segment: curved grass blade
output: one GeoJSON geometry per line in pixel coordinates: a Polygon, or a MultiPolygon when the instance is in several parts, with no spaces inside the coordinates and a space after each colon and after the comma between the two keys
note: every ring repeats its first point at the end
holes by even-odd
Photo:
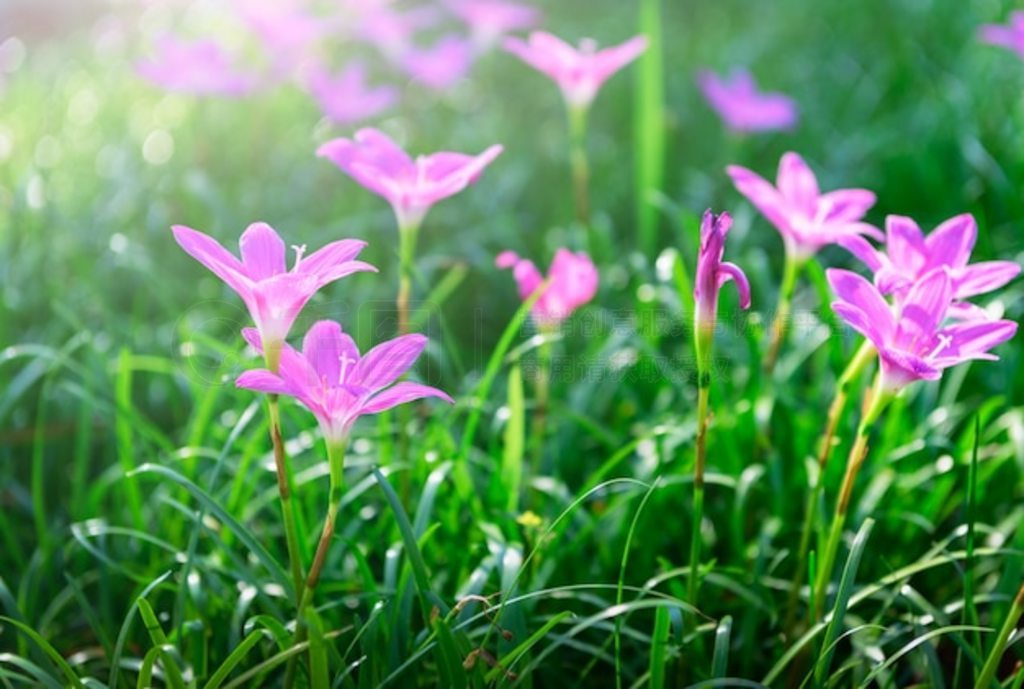
{"type": "Polygon", "coordinates": [[[715,632],[715,640],[712,661],[712,677],[716,678],[720,678],[725,676],[727,670],[730,645],[732,621],[732,617],[727,615],[720,622],[717,626],[715,632]]]}
{"type": "Polygon", "coordinates": [[[8,616],[0,616],[0,622],[5,622],[15,627],[31,639],[54,663],[72,686],[84,689],[84,686],[75,672],[64,658],[48,641],[26,624],[8,616]]]}
{"type": "Polygon", "coordinates": [[[204,689],[218,689],[235,667],[242,662],[248,653],[265,637],[266,633],[261,629],[256,629],[249,633],[243,640],[228,656],[211,676],[204,686],[204,689]]]}
{"type": "Polygon", "coordinates": [[[174,689],[185,689],[184,681],[180,670],[173,656],[173,648],[170,644],[151,606],[145,597],[141,597],[136,600],[140,616],[153,644],[154,649],[158,649],[167,684],[174,689]]]}

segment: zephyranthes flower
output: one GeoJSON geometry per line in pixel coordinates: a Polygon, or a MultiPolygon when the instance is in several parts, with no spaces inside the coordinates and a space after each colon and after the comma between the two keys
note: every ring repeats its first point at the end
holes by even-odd
{"type": "Polygon", "coordinates": [[[940,378],[943,370],[971,359],[997,359],[988,350],[1013,337],[1018,325],[1010,320],[977,319],[946,324],[947,316],[954,297],[954,288],[948,267],[941,266],[930,271],[912,285],[898,307],[887,303],[878,288],[866,279],[849,271],[831,268],[827,272],[828,280],[838,299],[832,306],[833,310],[851,326],[871,341],[878,351],[881,364],[880,390],[896,392],[915,380],[934,380],[940,378]]]}
{"type": "Polygon", "coordinates": [[[321,67],[312,68],[307,79],[308,88],[320,107],[324,115],[335,122],[343,124],[349,124],[371,118],[394,106],[400,96],[397,88],[390,86],[373,87],[368,84],[365,65],[359,62],[352,62],[343,71],[334,76],[321,67]]]}
{"type": "MultiPolygon", "coordinates": [[[[408,381],[395,383],[413,364],[427,344],[427,337],[416,334],[404,335],[379,345],[362,355],[350,336],[335,321],[323,320],[313,325],[306,334],[301,352],[286,344],[282,350],[279,370],[277,374],[265,369],[250,370],[241,374],[236,381],[237,387],[293,397],[314,414],[329,445],[345,443],[353,425],[360,416],[378,413],[407,402],[426,397],[437,397],[453,403],[449,396],[436,388],[408,381]]],[[[248,329],[242,332],[248,342],[258,351],[262,351],[262,343],[255,329],[248,329]]]]}
{"type": "Polygon", "coordinates": [[[1011,12],[1009,20],[1006,24],[987,24],[980,27],[979,36],[982,41],[1012,50],[1020,56],[1024,57],[1024,11],[1019,10],[1011,12]]]}
{"type": "Polygon", "coordinates": [[[994,290],[1006,284],[1020,273],[1020,265],[1012,261],[990,261],[968,264],[977,236],[977,224],[971,214],[962,214],[945,221],[926,237],[911,218],[893,215],[887,216],[885,252],[876,249],[861,236],[847,236],[838,242],[866,264],[874,272],[874,283],[883,295],[892,294],[898,302],[905,296],[912,286],[935,268],[946,267],[950,279],[953,299],[958,301],[950,306],[953,314],[978,315],[970,306],[959,301],[994,290]]]}
{"type": "Polygon", "coordinates": [[[751,73],[744,69],[736,69],[727,77],[723,78],[710,71],[702,71],[698,76],[698,84],[706,100],[731,130],[742,133],[790,129],[798,122],[798,111],[794,100],[780,93],[759,91],[751,73]]]}
{"type": "Polygon", "coordinates": [[[472,46],[469,41],[457,35],[448,35],[437,40],[433,45],[423,48],[412,46],[407,49],[401,59],[402,69],[415,81],[437,91],[445,91],[453,87],[467,75],[472,65],[474,55],[472,46]]]}
{"type": "Polygon", "coordinates": [[[531,28],[540,23],[541,13],[532,6],[506,0],[447,0],[446,5],[470,30],[474,44],[480,49],[488,48],[505,35],[511,32],[531,28]]]}
{"type": "MultiPolygon", "coordinates": [[[[592,299],[598,287],[598,272],[590,258],[583,252],[574,253],[563,247],[557,251],[548,273],[548,286],[531,308],[531,315],[537,326],[547,328],[556,327],[575,310],[592,299]]],[[[522,258],[510,251],[504,251],[496,259],[496,265],[500,268],[512,268],[521,299],[526,300],[543,284],[544,278],[533,262],[522,258]]]]}
{"type": "Polygon", "coordinates": [[[874,205],[876,197],[873,192],[863,189],[843,189],[822,193],[813,172],[798,154],[790,152],[781,157],[775,186],[750,170],[740,166],[731,165],[726,168],[738,191],[746,197],[776,228],[782,235],[788,254],[801,261],[815,254],[822,246],[835,243],[847,236],[865,234],[881,240],[881,234],[876,228],[861,221],[866,212],[874,205]]]}
{"type": "Polygon", "coordinates": [[[244,95],[254,89],[255,81],[252,76],[241,72],[233,66],[230,57],[218,43],[208,40],[189,42],[170,36],[166,36],[158,41],[156,53],[152,59],[141,62],[137,65],[137,73],[148,81],[167,90],[198,95],[218,95],[235,97],[244,95]]]}
{"type": "Polygon", "coordinates": [[[355,272],[377,270],[372,265],[354,259],[367,244],[361,240],[347,239],[333,242],[304,258],[305,245],[295,247],[296,261],[291,271],[287,270],[285,244],[275,230],[265,223],[254,223],[247,228],[240,238],[241,261],[211,237],[187,227],[178,225],[172,228],[176,241],[190,255],[205,266],[237,292],[246,304],[268,353],[268,365],[274,369],[276,356],[301,309],[321,287],[355,272]]]}
{"type": "Polygon", "coordinates": [[[730,280],[734,280],[740,297],[740,306],[744,309],[749,308],[751,301],[750,285],[743,271],[735,264],[722,261],[725,240],[732,223],[730,215],[724,212],[716,216],[708,209],[704,214],[700,228],[701,240],[694,286],[695,311],[694,326],[698,334],[698,342],[704,339],[708,348],[716,324],[718,298],[721,287],[730,280]]]}
{"type": "Polygon", "coordinates": [[[577,49],[550,33],[538,31],[530,34],[527,42],[513,36],[505,40],[504,46],[506,50],[555,81],[560,88],[570,108],[587,108],[593,100],[603,83],[615,73],[635,59],[646,50],[648,42],[645,36],[637,36],[619,45],[599,51],[596,42],[586,38],[577,49]]]}
{"type": "Polygon", "coordinates": [[[493,145],[475,157],[459,153],[441,152],[412,159],[387,135],[374,128],[359,130],[352,139],[338,138],[324,144],[317,150],[317,155],[328,159],[363,186],[386,199],[391,204],[401,229],[418,227],[426,213],[434,203],[460,192],[479,178],[483,171],[503,150],[502,145],[493,145]]]}

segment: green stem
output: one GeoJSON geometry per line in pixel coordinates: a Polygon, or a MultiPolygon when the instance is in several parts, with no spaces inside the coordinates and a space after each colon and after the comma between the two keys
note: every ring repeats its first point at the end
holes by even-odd
{"type": "Polygon", "coordinates": [[[795,618],[796,606],[799,596],[799,590],[806,575],[807,559],[812,535],[815,529],[819,503],[823,489],[825,470],[833,448],[835,433],[846,407],[850,388],[860,377],[866,367],[874,357],[876,351],[870,341],[865,340],[849,362],[837,382],[835,395],[829,409],[826,425],[819,447],[817,476],[812,480],[805,509],[804,519],[794,575],[791,585],[787,609],[785,629],[790,629],[795,618]]]}
{"type": "MultiPolygon", "coordinates": [[[[297,605],[301,599],[303,582],[302,567],[298,547],[298,536],[291,497],[291,489],[287,467],[287,457],[282,437],[278,396],[272,393],[268,398],[268,409],[276,472],[290,569],[295,590],[295,601],[297,605]]],[[[276,360],[274,366],[272,370],[276,370],[276,360]]],[[[268,356],[268,367],[271,362],[268,356]]]]}
{"type": "Polygon", "coordinates": [[[399,225],[399,250],[400,268],[399,287],[396,305],[398,321],[398,331],[401,336],[410,332],[409,307],[411,295],[416,243],[419,227],[418,223],[407,223],[399,225]]]}
{"type": "Polygon", "coordinates": [[[869,437],[872,426],[893,398],[895,392],[881,388],[881,375],[876,375],[875,386],[865,394],[870,396],[870,403],[858,426],[855,439],[848,456],[846,470],[837,500],[835,512],[829,534],[821,557],[818,563],[817,575],[813,595],[813,619],[818,622],[823,616],[825,599],[828,585],[832,577],[832,572],[857,477],[867,455],[869,437]]]}
{"type": "MultiPolygon", "coordinates": [[[[343,493],[343,477],[344,459],[347,441],[333,441],[327,440],[330,485],[329,501],[320,537],[297,610],[295,645],[305,642],[308,631],[304,621],[305,610],[310,606],[323,569],[335,529],[336,519],[343,493]]],[[[290,663],[286,670],[284,686],[288,689],[294,684],[295,665],[290,663]]]]}
{"type": "Polygon", "coordinates": [[[541,474],[546,431],[546,421],[549,408],[550,386],[552,351],[552,344],[548,332],[541,332],[543,339],[537,350],[538,366],[535,382],[535,405],[532,423],[532,448],[533,452],[532,473],[533,478],[541,474]]]}
{"type": "Polygon", "coordinates": [[[590,221],[589,182],[589,163],[586,148],[587,112],[586,107],[570,106],[568,110],[570,146],[570,159],[577,217],[578,221],[588,230],[591,253],[596,249],[590,221]]]}
{"type": "Polygon", "coordinates": [[[765,372],[770,374],[773,370],[786,335],[791,311],[791,302],[795,289],[797,279],[805,263],[804,259],[795,258],[792,251],[787,249],[783,275],[779,293],[779,299],[771,330],[771,338],[769,348],[763,363],[765,372]]]}
{"type": "Polygon", "coordinates": [[[1023,583],[1015,598],[1002,627],[999,632],[991,652],[986,661],[976,684],[976,689],[988,689],[993,681],[1010,636],[1016,628],[1024,610],[1024,585],[1023,583]]]}
{"type": "Polygon", "coordinates": [[[706,454],[706,442],[708,419],[708,404],[710,381],[710,374],[703,370],[700,374],[700,385],[698,393],[697,430],[693,486],[693,517],[691,533],[688,586],[688,602],[696,607],[699,584],[699,572],[701,553],[701,526],[703,518],[704,492],[704,477],[706,454]]]}

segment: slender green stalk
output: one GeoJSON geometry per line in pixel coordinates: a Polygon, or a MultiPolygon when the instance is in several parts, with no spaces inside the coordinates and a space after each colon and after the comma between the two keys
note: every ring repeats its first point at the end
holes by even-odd
{"type": "Polygon", "coordinates": [[[400,265],[399,288],[396,302],[398,323],[398,331],[400,335],[409,334],[410,328],[409,307],[412,289],[412,279],[414,270],[415,250],[419,227],[418,223],[399,223],[399,253],[400,265]]]}
{"type": "Polygon", "coordinates": [[[1010,636],[1016,628],[1024,610],[1024,583],[1016,595],[1002,627],[999,632],[991,652],[986,661],[976,684],[976,689],[988,689],[993,681],[1010,636]]]}
{"type": "Polygon", "coordinates": [[[699,570],[701,554],[701,526],[703,518],[704,492],[704,477],[706,454],[706,444],[708,420],[708,404],[710,381],[710,374],[700,373],[701,380],[698,395],[697,428],[693,486],[693,515],[689,562],[688,593],[688,602],[696,607],[699,584],[699,570]]]}
{"type": "Polygon", "coordinates": [[[796,606],[799,596],[799,591],[806,574],[807,560],[811,538],[815,528],[819,502],[823,491],[825,470],[833,448],[835,433],[846,407],[850,389],[860,377],[866,367],[875,356],[875,350],[870,341],[865,340],[850,360],[837,382],[835,394],[829,409],[826,426],[819,445],[817,477],[812,477],[812,483],[809,488],[796,564],[788,601],[785,628],[790,629],[795,618],[796,606]]]}
{"type": "Polygon", "coordinates": [[[769,374],[773,370],[786,335],[791,314],[791,303],[798,277],[804,266],[805,259],[795,258],[792,251],[787,250],[782,281],[780,287],[779,298],[771,330],[771,340],[763,363],[764,371],[769,374]]]}
{"type": "Polygon", "coordinates": [[[543,339],[537,350],[537,369],[535,381],[535,405],[532,423],[532,477],[538,476],[542,468],[543,453],[545,444],[546,428],[546,422],[549,409],[552,352],[552,342],[547,332],[541,332],[543,339]]]}
{"type": "MultiPolygon", "coordinates": [[[[296,614],[296,628],[295,645],[305,643],[308,631],[304,619],[304,614],[311,603],[323,569],[335,529],[336,519],[343,493],[343,477],[344,459],[347,443],[327,441],[330,486],[329,493],[329,501],[319,541],[305,583],[296,614]]],[[[284,686],[290,689],[294,682],[295,664],[290,662],[286,670],[284,686]]]]}
{"type": "Polygon", "coordinates": [[[876,380],[873,391],[869,391],[870,403],[858,426],[855,439],[848,456],[846,470],[837,500],[835,512],[826,543],[819,562],[813,596],[812,612],[814,621],[818,621],[822,618],[826,594],[846,519],[856,479],[867,455],[869,437],[872,426],[895,395],[890,391],[881,389],[880,376],[876,376],[876,380]]]}
{"type": "Polygon", "coordinates": [[[662,0],[641,0],[639,10],[639,32],[648,37],[649,47],[638,61],[634,103],[635,177],[635,186],[637,225],[641,251],[646,255],[654,255],[658,247],[659,210],[651,199],[652,194],[663,187],[665,152],[664,83],[664,61],[662,45],[662,0]]]}
{"type": "Polygon", "coordinates": [[[278,488],[281,505],[290,570],[295,591],[295,599],[296,605],[301,600],[303,582],[302,567],[298,547],[298,536],[291,497],[291,489],[287,464],[287,457],[282,438],[278,396],[272,393],[268,398],[268,410],[278,488]]]}
{"type": "Polygon", "coordinates": [[[593,232],[590,223],[589,183],[589,165],[586,147],[587,113],[586,107],[576,106],[569,106],[568,115],[570,146],[570,158],[577,219],[588,230],[591,253],[595,250],[593,232]]]}

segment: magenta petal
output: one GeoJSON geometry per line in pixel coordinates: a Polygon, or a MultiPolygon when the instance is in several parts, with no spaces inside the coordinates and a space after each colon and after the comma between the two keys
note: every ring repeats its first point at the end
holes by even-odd
{"type": "Polygon", "coordinates": [[[879,348],[884,347],[886,343],[885,339],[863,311],[848,303],[844,302],[832,302],[831,307],[838,316],[879,348]]]}
{"type": "Polygon", "coordinates": [[[299,313],[319,287],[314,277],[297,273],[282,273],[255,284],[251,291],[251,298],[247,304],[264,341],[283,341],[299,313]]]}
{"type": "Polygon", "coordinates": [[[444,400],[451,404],[455,404],[449,395],[436,388],[412,382],[401,382],[379,393],[370,399],[360,410],[360,414],[374,414],[414,400],[429,397],[436,397],[444,400]]]}
{"type": "Polygon", "coordinates": [[[820,192],[815,175],[800,155],[793,152],[785,153],[780,161],[777,179],[777,186],[780,193],[797,208],[802,210],[810,217],[814,216],[820,192]]]}
{"type": "Polygon", "coordinates": [[[275,230],[266,223],[258,222],[250,225],[240,237],[240,249],[243,263],[250,278],[256,281],[264,280],[280,273],[286,272],[286,265],[285,258],[286,250],[284,242],[275,230]]]}
{"type": "Polygon", "coordinates": [[[882,269],[886,261],[886,257],[873,247],[869,242],[858,235],[852,235],[838,238],[838,244],[847,250],[863,262],[872,272],[876,272],[882,269]]]}
{"type": "Polygon", "coordinates": [[[249,293],[251,284],[250,280],[246,277],[245,268],[239,260],[212,238],[200,232],[184,226],[177,225],[172,227],[172,231],[177,242],[188,254],[207,268],[245,299],[249,293]]]}
{"type": "Polygon", "coordinates": [[[267,370],[263,369],[254,369],[242,373],[236,380],[236,386],[240,388],[248,389],[271,394],[276,394],[291,395],[291,389],[283,379],[267,370]]]}
{"type": "Polygon", "coordinates": [[[956,297],[961,299],[976,295],[983,294],[999,288],[1011,281],[1021,272],[1021,266],[1015,262],[1009,261],[989,261],[967,265],[956,277],[954,288],[956,297]]]}
{"type": "Polygon", "coordinates": [[[843,301],[855,307],[865,315],[871,328],[878,333],[879,339],[886,339],[894,332],[896,324],[895,318],[889,305],[884,299],[874,285],[856,273],[839,269],[828,269],[826,272],[828,281],[836,295],[843,301]]]}
{"type": "Polygon", "coordinates": [[[749,309],[751,302],[751,294],[750,285],[744,272],[735,264],[728,262],[722,262],[719,268],[721,272],[720,283],[723,283],[729,279],[734,280],[740,297],[740,306],[744,309],[749,309]]]}
{"type": "Polygon", "coordinates": [[[364,241],[353,239],[345,239],[330,243],[302,259],[298,267],[299,272],[316,275],[321,284],[325,284],[331,280],[322,280],[323,276],[331,273],[335,267],[353,260],[368,245],[364,241]]]}
{"type": "Polygon", "coordinates": [[[973,217],[969,214],[962,214],[944,222],[931,233],[925,240],[925,246],[929,258],[928,265],[932,268],[944,265],[956,268],[962,268],[967,264],[977,236],[977,226],[973,217]]]}
{"type": "Polygon", "coordinates": [[[726,169],[737,190],[753,204],[779,231],[785,234],[788,228],[787,211],[785,205],[785,201],[773,185],[752,171],[740,166],[730,165],[726,169]]]}
{"type": "Polygon", "coordinates": [[[926,261],[926,250],[924,238],[918,225],[910,217],[891,215],[886,218],[886,251],[897,270],[907,273],[915,274],[924,268],[926,261]]]}
{"type": "Polygon", "coordinates": [[[353,384],[371,390],[378,390],[394,382],[410,368],[426,346],[428,340],[425,336],[417,334],[403,335],[381,344],[368,351],[360,360],[348,380],[353,384]]]}
{"type": "MultiPolygon", "coordinates": [[[[344,335],[340,325],[336,322],[328,320],[320,320],[310,327],[303,339],[302,355],[313,368],[319,377],[323,378],[332,383],[340,382],[341,364],[341,342],[344,335]]],[[[355,360],[349,363],[354,364],[355,360]]]]}
{"type": "Polygon", "coordinates": [[[252,349],[262,356],[263,354],[262,340],[259,333],[258,329],[251,327],[246,327],[241,329],[241,333],[243,338],[252,349]]]}
{"type": "Polygon", "coordinates": [[[910,344],[928,339],[945,319],[948,308],[952,300],[951,282],[945,267],[930,272],[911,286],[902,304],[899,331],[897,338],[900,344],[910,344]]]}
{"type": "Polygon", "coordinates": [[[876,196],[873,192],[863,189],[843,189],[822,194],[820,200],[827,207],[826,220],[833,223],[852,222],[859,221],[876,202],[876,196]]]}
{"type": "Polygon", "coordinates": [[[946,356],[957,357],[961,359],[978,358],[983,356],[991,349],[1012,338],[1016,332],[1018,327],[1016,323],[1008,320],[1001,320],[991,321],[984,320],[958,323],[945,328],[939,335],[953,339],[948,347],[940,352],[939,356],[946,356]]]}

